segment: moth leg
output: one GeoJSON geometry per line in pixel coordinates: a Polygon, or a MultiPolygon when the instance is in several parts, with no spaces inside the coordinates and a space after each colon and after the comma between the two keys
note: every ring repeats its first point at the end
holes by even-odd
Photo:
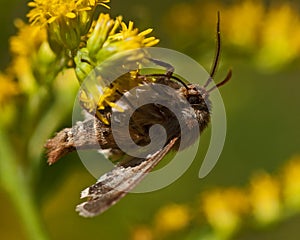
{"type": "Polygon", "coordinates": [[[167,71],[165,75],[167,78],[171,78],[171,77],[173,74],[175,69],[174,68],[171,64],[164,62],[160,60],[151,58],[146,58],[150,61],[154,63],[159,66],[161,66],[167,69],[165,70],[167,71]]]}
{"type": "MultiPolygon", "coordinates": [[[[165,67],[167,71],[165,74],[147,74],[139,76],[140,77],[144,78],[151,77],[156,77],[161,78],[159,79],[164,81],[162,82],[166,82],[166,80],[171,80],[171,79],[175,80],[180,83],[187,89],[189,89],[188,88],[185,82],[181,79],[175,76],[174,75],[175,68],[170,64],[156,59],[150,58],[146,58],[150,61],[154,63],[159,66],[165,67]]],[[[169,85],[171,84],[167,84],[165,85],[169,85]]]]}

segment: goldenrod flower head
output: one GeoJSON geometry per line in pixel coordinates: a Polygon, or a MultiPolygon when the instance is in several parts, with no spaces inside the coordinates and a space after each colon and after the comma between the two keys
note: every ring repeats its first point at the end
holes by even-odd
{"type": "Polygon", "coordinates": [[[117,53],[121,53],[128,50],[146,47],[150,47],[158,43],[160,41],[154,37],[147,37],[145,36],[152,32],[152,29],[148,29],[144,31],[139,33],[138,28],[133,28],[133,24],[131,21],[128,26],[122,21],[122,17],[118,16],[115,20],[110,18],[109,14],[100,14],[98,19],[93,26],[90,35],[88,39],[86,48],[82,48],[77,52],[77,56],[75,58],[76,68],[76,72],[80,83],[85,79],[92,69],[100,64],[117,53]]]}
{"type": "Polygon", "coordinates": [[[284,167],[282,172],[283,188],[283,192],[284,202],[289,209],[294,210],[299,210],[300,208],[300,156],[294,156],[284,167]]]}
{"type": "Polygon", "coordinates": [[[36,0],[27,4],[33,8],[27,15],[29,17],[29,21],[34,25],[46,26],[49,34],[50,45],[54,51],[58,52],[65,48],[72,51],[78,47],[82,36],[88,32],[93,20],[93,15],[97,5],[102,5],[106,7],[109,0],[36,0]]]}
{"type": "Polygon", "coordinates": [[[180,230],[184,228],[190,223],[191,217],[190,210],[188,206],[187,205],[179,204],[170,204],[160,209],[157,213],[155,219],[155,226],[159,234],[160,233],[166,233],[180,230]]]}
{"type": "Polygon", "coordinates": [[[114,20],[107,14],[100,14],[99,19],[93,24],[88,38],[86,47],[80,49],[74,59],[76,66],[76,72],[79,82],[83,83],[84,80],[92,82],[93,84],[88,83],[84,88],[85,93],[81,93],[82,97],[81,101],[83,105],[88,111],[96,114],[104,123],[108,124],[108,120],[98,112],[107,108],[107,107],[119,109],[121,111],[115,103],[119,95],[117,92],[122,93],[129,90],[134,87],[138,86],[143,80],[136,77],[137,72],[131,69],[138,69],[137,62],[145,56],[145,52],[139,51],[133,52],[124,58],[123,53],[129,50],[153,46],[159,42],[155,37],[147,37],[148,34],[152,32],[152,28],[141,32],[133,26],[133,21],[127,25],[122,21],[122,17],[118,17],[114,20]],[[95,67],[100,74],[112,67],[117,79],[111,84],[102,76],[97,76],[92,71],[95,67]],[[127,74],[123,74],[126,64],[135,64],[135,68],[128,67],[130,72],[127,74]],[[121,66],[117,65],[120,57],[123,61],[121,66]],[[107,69],[100,69],[104,61],[107,69]],[[117,74],[119,70],[121,77],[117,74]],[[105,61],[111,59],[111,62],[105,61]],[[118,70],[118,66],[122,68],[118,70]],[[95,111],[97,107],[97,113],[95,111]]]}
{"type": "Polygon", "coordinates": [[[263,224],[267,224],[276,221],[280,216],[281,207],[280,206],[280,188],[278,180],[270,175],[266,173],[262,173],[253,177],[251,181],[250,189],[250,193],[249,197],[252,208],[253,214],[257,221],[263,224]]]}
{"type": "Polygon", "coordinates": [[[207,192],[202,195],[201,207],[207,220],[220,236],[226,237],[230,236],[233,232],[237,230],[241,223],[242,219],[242,215],[247,212],[249,208],[249,204],[247,200],[247,196],[242,190],[235,188],[230,188],[226,189],[218,189],[212,190],[207,192]]]}
{"type": "Polygon", "coordinates": [[[148,29],[144,31],[140,32],[137,28],[134,28],[134,24],[130,21],[128,25],[123,22],[121,16],[117,17],[114,21],[108,14],[100,14],[100,15],[90,36],[87,42],[87,48],[89,52],[91,57],[95,62],[100,63],[109,57],[116,53],[119,53],[127,50],[145,47],[150,47],[155,45],[160,41],[154,37],[145,37],[152,32],[152,29],[148,29]]]}
{"type": "Polygon", "coordinates": [[[101,5],[109,8],[105,3],[111,2],[109,0],[35,0],[28,3],[28,6],[34,8],[28,13],[29,21],[33,23],[41,25],[50,24],[62,17],[67,17],[65,18],[73,19],[77,17],[80,12],[85,11],[93,10],[97,5],[101,5]]]}

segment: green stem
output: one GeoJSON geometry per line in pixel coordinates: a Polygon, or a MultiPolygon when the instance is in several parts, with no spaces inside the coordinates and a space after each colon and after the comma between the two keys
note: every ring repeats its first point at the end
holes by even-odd
{"type": "Polygon", "coordinates": [[[21,170],[19,165],[18,167],[18,161],[15,152],[10,144],[9,139],[0,128],[0,143],[1,147],[0,156],[0,179],[3,187],[7,192],[10,196],[13,203],[20,217],[20,220],[27,234],[29,240],[45,240],[49,239],[46,234],[42,225],[41,219],[30,189],[24,176],[24,172],[19,170],[21,170]]]}
{"type": "Polygon", "coordinates": [[[31,134],[27,141],[28,145],[28,150],[27,154],[30,161],[30,165],[28,175],[31,182],[36,181],[37,175],[37,171],[42,161],[46,161],[46,157],[41,158],[43,151],[45,151],[44,147],[43,147],[47,139],[52,135],[55,130],[69,115],[71,120],[72,111],[78,88],[77,82],[73,79],[68,79],[69,83],[62,86],[54,91],[52,92],[55,94],[55,98],[49,106],[48,110],[43,113],[42,117],[35,126],[34,130],[31,131],[31,134]]]}

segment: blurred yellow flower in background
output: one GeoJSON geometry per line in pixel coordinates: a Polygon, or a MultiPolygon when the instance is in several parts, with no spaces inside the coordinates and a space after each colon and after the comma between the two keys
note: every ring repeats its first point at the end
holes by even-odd
{"type": "Polygon", "coordinates": [[[196,235],[201,239],[230,239],[246,226],[251,226],[255,228],[268,226],[275,222],[284,220],[300,212],[300,157],[297,155],[287,161],[280,170],[280,175],[276,174],[270,174],[263,172],[254,175],[250,180],[250,184],[242,188],[231,187],[225,188],[215,188],[202,192],[198,201],[199,211],[192,211],[194,204],[175,204],[171,203],[159,209],[154,216],[154,226],[137,226],[133,232],[132,239],[137,240],[139,235],[143,239],[161,239],[169,234],[185,230],[185,234],[190,231],[190,225],[199,230],[196,235]],[[206,224],[212,228],[209,232],[206,224]]]}
{"type": "Polygon", "coordinates": [[[33,75],[41,71],[46,71],[41,66],[45,64],[46,65],[54,60],[55,57],[52,51],[51,51],[47,42],[47,35],[46,30],[37,26],[32,26],[25,23],[21,20],[16,20],[15,24],[18,30],[17,35],[10,37],[10,50],[13,57],[11,65],[9,66],[9,70],[16,79],[18,79],[18,82],[23,92],[30,93],[34,92],[38,87],[38,83],[36,77],[40,77],[33,75]]]}
{"type": "Polygon", "coordinates": [[[191,41],[190,37],[197,39],[206,37],[205,33],[215,28],[216,22],[216,11],[219,10],[221,14],[221,31],[223,42],[227,45],[235,48],[239,52],[252,55],[252,64],[263,70],[276,71],[294,60],[300,56],[300,26],[299,9],[295,3],[288,2],[280,3],[271,3],[267,6],[263,1],[257,0],[245,0],[227,4],[216,1],[206,2],[198,1],[190,3],[179,3],[171,7],[165,18],[166,27],[170,35],[174,35],[174,40],[179,42],[179,44],[184,47],[187,43],[191,41]]]}
{"type": "Polygon", "coordinates": [[[2,73],[0,73],[0,109],[14,97],[20,92],[18,84],[12,80],[9,76],[2,73]]]}
{"type": "Polygon", "coordinates": [[[251,49],[255,48],[259,42],[259,35],[263,25],[265,11],[263,3],[260,1],[246,0],[248,1],[242,1],[238,4],[225,8],[221,10],[222,18],[222,34],[224,34],[225,41],[230,41],[232,44],[246,48],[251,49]]]}
{"type": "Polygon", "coordinates": [[[266,14],[263,20],[263,23],[260,35],[261,35],[261,47],[257,57],[258,61],[257,65],[268,68],[273,67],[280,67],[283,63],[288,63],[300,56],[300,22],[299,13],[296,8],[290,3],[283,3],[279,5],[272,7],[266,14]]]}
{"type": "Polygon", "coordinates": [[[152,231],[149,227],[145,226],[136,226],[132,232],[132,236],[131,239],[134,240],[153,240],[154,238],[152,231]]]}
{"type": "Polygon", "coordinates": [[[262,224],[267,224],[274,221],[278,220],[280,216],[281,211],[280,192],[280,185],[278,179],[266,173],[261,173],[256,175],[251,179],[249,192],[250,190],[249,200],[251,204],[253,214],[257,221],[262,224]]]}
{"type": "Polygon", "coordinates": [[[165,206],[164,206],[158,210],[155,214],[153,222],[151,226],[144,225],[134,226],[131,233],[131,240],[144,240],[162,239],[174,234],[178,233],[178,231],[186,229],[192,221],[192,210],[187,204],[181,204],[171,203],[165,206]]]}
{"type": "Polygon", "coordinates": [[[243,219],[243,215],[248,211],[249,205],[246,194],[243,190],[236,188],[229,188],[227,189],[217,189],[205,192],[201,196],[201,207],[205,217],[210,225],[214,228],[218,235],[225,237],[225,238],[229,236],[234,232],[238,230],[243,219]]]}
{"type": "Polygon", "coordinates": [[[281,174],[283,189],[283,193],[284,203],[289,210],[289,211],[294,212],[295,210],[298,211],[300,210],[300,156],[298,155],[293,157],[292,157],[288,162],[283,168],[281,174]]]}
{"type": "Polygon", "coordinates": [[[190,210],[188,206],[187,205],[179,204],[174,204],[174,203],[166,206],[160,209],[156,214],[154,222],[155,228],[157,232],[164,233],[176,231],[180,230],[188,226],[189,223],[191,218],[190,210]]]}
{"type": "Polygon", "coordinates": [[[9,74],[1,73],[0,71],[0,116],[1,114],[0,123],[0,131],[2,126],[4,129],[5,127],[10,125],[12,120],[15,116],[16,111],[16,107],[13,100],[21,93],[18,83],[15,81],[13,79],[9,74]]]}

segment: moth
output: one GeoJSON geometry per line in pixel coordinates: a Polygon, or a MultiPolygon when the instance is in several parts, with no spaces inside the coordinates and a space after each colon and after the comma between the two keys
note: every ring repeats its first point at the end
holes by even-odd
{"type": "MultiPolygon", "coordinates": [[[[81,198],[87,198],[87,200],[76,207],[76,211],[83,217],[93,217],[102,213],[121,199],[141,181],[171,150],[177,150],[181,139],[181,131],[187,132],[190,137],[184,147],[187,147],[195,141],[195,132],[201,132],[208,126],[210,119],[210,113],[211,105],[209,99],[210,92],[226,83],[231,77],[232,73],[230,69],[224,80],[209,89],[206,89],[215,75],[220,55],[220,22],[218,13],[217,32],[217,49],[210,76],[206,83],[202,86],[195,84],[187,84],[178,77],[173,74],[174,70],[172,66],[159,60],[150,58],[149,61],[166,68],[166,73],[160,73],[142,74],[138,71],[134,76],[135,80],[144,87],[154,92],[153,99],[159,96],[163,98],[166,102],[174,96],[174,90],[178,101],[169,103],[175,105],[172,107],[180,109],[183,114],[184,127],[180,125],[173,112],[168,109],[164,106],[159,104],[147,104],[135,110],[130,119],[129,129],[130,135],[135,144],[142,146],[147,146],[151,141],[149,134],[150,129],[155,123],[163,126],[166,132],[166,140],[161,149],[155,150],[145,157],[132,157],[121,150],[115,140],[111,126],[113,106],[109,105],[105,105],[101,110],[93,111],[91,117],[59,132],[53,138],[48,140],[44,147],[47,149],[48,161],[50,165],[54,163],[63,156],[77,149],[98,149],[100,145],[102,150],[107,150],[112,158],[118,158],[119,160],[111,171],[101,176],[95,184],[82,191],[81,198]],[[170,87],[173,91],[155,89],[157,84],[159,84],[170,87]],[[192,108],[189,109],[185,108],[181,109],[183,100],[188,102],[192,108]]],[[[123,92],[116,91],[118,102],[124,109],[132,110],[131,97],[128,91],[124,90],[123,92]]],[[[83,101],[83,108],[89,110],[83,101]]],[[[120,134],[122,139],[122,130],[120,134]]]]}

